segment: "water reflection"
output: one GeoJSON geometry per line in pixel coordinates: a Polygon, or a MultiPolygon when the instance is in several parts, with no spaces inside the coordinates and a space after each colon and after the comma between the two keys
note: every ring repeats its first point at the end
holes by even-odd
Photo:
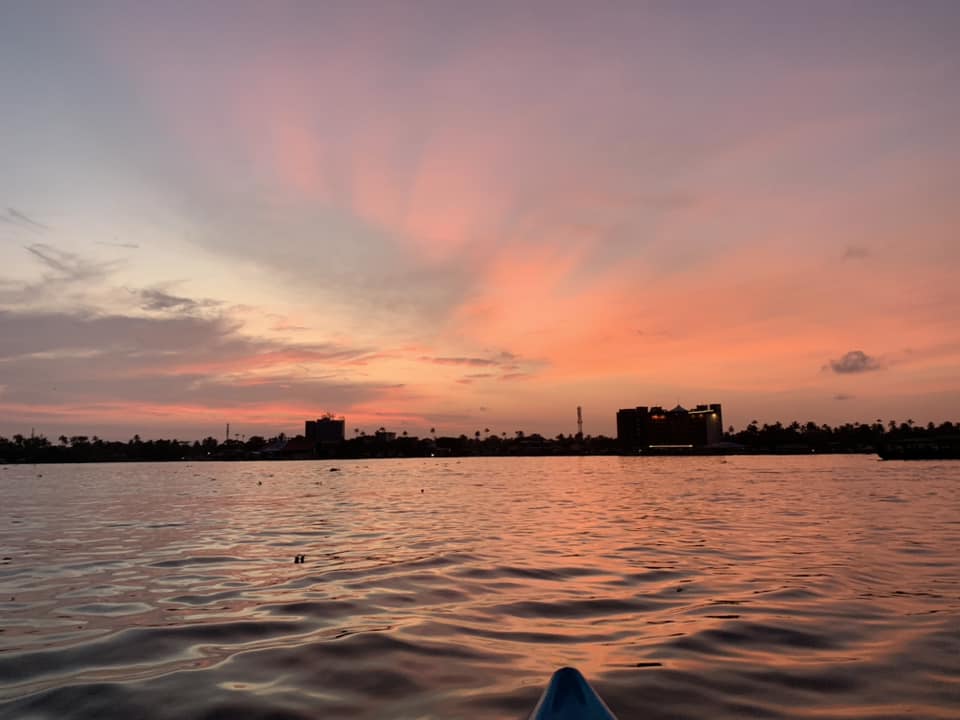
{"type": "Polygon", "coordinates": [[[0,478],[5,505],[0,541],[6,561],[0,567],[0,717],[523,717],[554,668],[580,666],[620,717],[955,717],[960,703],[960,576],[954,564],[960,553],[960,466],[947,463],[913,466],[878,463],[864,457],[796,458],[531,458],[338,462],[341,472],[331,475],[322,463],[73,466],[45,467],[42,479],[28,467],[6,467],[0,478]]]}

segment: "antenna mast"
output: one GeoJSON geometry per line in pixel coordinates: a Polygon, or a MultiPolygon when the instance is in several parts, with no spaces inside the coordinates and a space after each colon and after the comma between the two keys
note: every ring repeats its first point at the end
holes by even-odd
{"type": "Polygon", "coordinates": [[[577,419],[578,429],[577,438],[582,440],[583,434],[583,429],[582,410],[581,406],[577,406],[577,419]]]}

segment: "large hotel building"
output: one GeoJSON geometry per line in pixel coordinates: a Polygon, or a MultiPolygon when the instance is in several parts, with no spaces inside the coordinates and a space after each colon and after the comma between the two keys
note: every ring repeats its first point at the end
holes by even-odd
{"type": "Polygon", "coordinates": [[[345,438],[345,418],[336,418],[330,415],[327,415],[316,420],[307,420],[305,423],[305,430],[304,435],[307,440],[315,444],[324,445],[338,444],[343,442],[345,438]]]}
{"type": "Polygon", "coordinates": [[[668,411],[659,406],[622,409],[617,412],[617,437],[622,449],[631,453],[648,451],[661,452],[683,452],[715,446],[724,439],[721,404],[697,405],[692,411],[679,405],[668,411]]]}

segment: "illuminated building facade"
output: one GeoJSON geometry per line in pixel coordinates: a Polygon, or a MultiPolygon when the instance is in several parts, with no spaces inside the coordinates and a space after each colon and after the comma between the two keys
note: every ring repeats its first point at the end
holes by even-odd
{"type": "Polygon", "coordinates": [[[631,453],[647,451],[678,452],[693,451],[718,445],[723,439],[722,409],[720,404],[701,404],[690,410],[678,405],[668,411],[659,406],[622,409],[617,412],[617,438],[622,448],[631,453]]]}

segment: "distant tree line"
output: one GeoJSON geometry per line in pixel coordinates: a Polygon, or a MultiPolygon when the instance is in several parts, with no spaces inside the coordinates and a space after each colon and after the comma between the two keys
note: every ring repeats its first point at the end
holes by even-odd
{"type": "Polygon", "coordinates": [[[893,420],[886,423],[879,419],[871,423],[847,423],[835,427],[810,421],[803,424],[793,420],[788,426],[778,422],[760,425],[755,420],[738,432],[732,425],[725,434],[726,441],[742,445],[747,451],[760,452],[875,452],[882,438],[886,441],[924,437],[949,436],[960,432],[960,425],[948,421],[938,425],[932,422],[922,425],[916,424],[912,419],[899,423],[893,420]]]}
{"type": "MultiPolygon", "coordinates": [[[[473,435],[438,436],[432,428],[429,437],[398,436],[381,429],[370,436],[355,429],[354,436],[339,443],[312,444],[301,436],[289,438],[282,433],[274,437],[257,436],[219,440],[210,436],[198,442],[170,439],[142,440],[138,434],[125,442],[104,440],[96,436],[60,436],[53,442],[43,435],[0,437],[0,462],[63,463],[88,462],[350,458],[456,456],[583,455],[619,454],[622,450],[616,439],[605,436],[581,436],[559,434],[551,438],[518,430],[511,434],[477,430],[473,435]]],[[[952,422],[917,424],[911,419],[901,423],[877,421],[870,423],[848,423],[834,427],[826,424],[792,422],[786,426],[780,422],[761,425],[755,420],[738,432],[732,425],[724,435],[725,451],[753,453],[786,453],[875,452],[881,441],[957,436],[960,424],[952,422]]]]}
{"type": "Polygon", "coordinates": [[[170,461],[206,459],[218,454],[235,452],[239,449],[263,447],[270,442],[261,437],[252,437],[243,444],[238,440],[219,441],[211,436],[194,442],[172,439],[142,440],[138,434],[126,442],[104,440],[96,436],[60,436],[54,443],[43,435],[26,437],[17,433],[12,438],[0,437],[0,462],[28,462],[47,463],[145,461],[170,461]]]}

